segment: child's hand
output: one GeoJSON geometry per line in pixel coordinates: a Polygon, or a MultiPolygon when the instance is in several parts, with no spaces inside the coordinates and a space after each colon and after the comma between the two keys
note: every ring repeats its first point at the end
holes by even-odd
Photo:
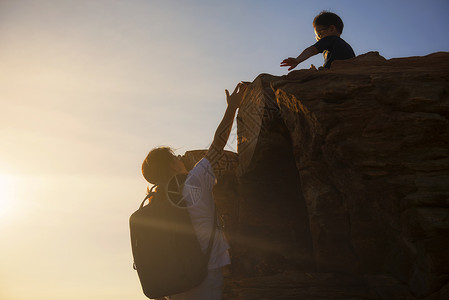
{"type": "Polygon", "coordinates": [[[227,89],[225,90],[227,101],[228,107],[231,107],[236,109],[239,107],[242,100],[244,91],[246,90],[247,84],[248,83],[244,83],[240,82],[236,87],[233,93],[230,95],[228,90],[227,89]]]}
{"type": "Polygon", "coordinates": [[[283,67],[289,66],[290,68],[287,70],[289,71],[295,68],[299,63],[299,62],[296,58],[290,57],[286,59],[285,59],[281,62],[280,66],[283,67]]]}

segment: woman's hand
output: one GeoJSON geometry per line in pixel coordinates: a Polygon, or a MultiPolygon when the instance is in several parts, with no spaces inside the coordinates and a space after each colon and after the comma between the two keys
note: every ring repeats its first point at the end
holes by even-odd
{"type": "Polygon", "coordinates": [[[244,93],[246,89],[247,85],[246,83],[240,82],[236,87],[233,93],[230,95],[228,90],[227,89],[225,90],[228,107],[236,109],[240,106],[243,96],[244,93]]]}

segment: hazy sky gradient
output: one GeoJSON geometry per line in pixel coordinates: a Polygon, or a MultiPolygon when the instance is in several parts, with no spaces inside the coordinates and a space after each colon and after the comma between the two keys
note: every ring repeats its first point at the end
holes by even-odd
{"type": "MultiPolygon", "coordinates": [[[[287,56],[295,56],[315,42],[312,24],[313,17],[325,8],[341,15],[345,25],[342,37],[352,45],[357,55],[376,50],[386,58],[426,55],[438,51],[449,51],[448,21],[449,1],[435,1],[207,1],[27,0],[0,0],[0,244],[0,300],[89,299],[144,299],[132,263],[127,220],[144,196],[146,184],[140,174],[140,164],[149,150],[157,145],[171,145],[181,154],[188,150],[207,148],[225,109],[225,88],[232,90],[240,80],[251,81],[260,73],[287,75],[287,69],[278,66],[287,56]]],[[[309,68],[310,64],[322,65],[322,55],[317,55],[296,68],[309,68]]],[[[234,133],[227,149],[235,149],[234,133]]]]}

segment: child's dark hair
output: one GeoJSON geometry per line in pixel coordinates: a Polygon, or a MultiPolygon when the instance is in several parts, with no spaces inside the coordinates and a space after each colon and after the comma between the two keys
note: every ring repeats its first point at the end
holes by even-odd
{"type": "Polygon", "coordinates": [[[142,165],[142,173],[144,177],[149,183],[156,184],[160,184],[168,179],[169,173],[170,164],[175,156],[171,148],[167,147],[158,147],[151,150],[145,159],[142,165]]]}
{"type": "Polygon", "coordinates": [[[326,11],[323,11],[315,17],[313,21],[313,26],[315,29],[317,25],[324,26],[329,26],[334,25],[340,34],[342,34],[343,29],[344,25],[342,20],[339,16],[334,13],[326,11]]]}

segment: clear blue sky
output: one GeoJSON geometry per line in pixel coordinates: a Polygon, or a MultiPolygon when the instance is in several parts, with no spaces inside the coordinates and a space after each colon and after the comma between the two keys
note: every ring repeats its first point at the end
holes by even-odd
{"type": "MultiPolygon", "coordinates": [[[[426,55],[438,51],[449,51],[448,1],[232,1],[46,0],[0,0],[0,242],[0,299],[10,300],[39,299],[144,299],[132,263],[128,233],[128,218],[144,195],[146,184],[139,172],[141,162],[151,147],[170,144],[180,152],[208,147],[225,107],[224,88],[231,89],[241,80],[251,81],[260,73],[287,74],[287,70],[278,66],[285,57],[295,56],[315,42],[311,20],[322,10],[330,10],[340,15],[345,23],[342,38],[352,45],[357,55],[376,50],[386,58],[426,55]]],[[[299,65],[296,69],[322,65],[322,57],[318,55],[299,65]]],[[[235,133],[227,148],[235,149],[235,133]]]]}

